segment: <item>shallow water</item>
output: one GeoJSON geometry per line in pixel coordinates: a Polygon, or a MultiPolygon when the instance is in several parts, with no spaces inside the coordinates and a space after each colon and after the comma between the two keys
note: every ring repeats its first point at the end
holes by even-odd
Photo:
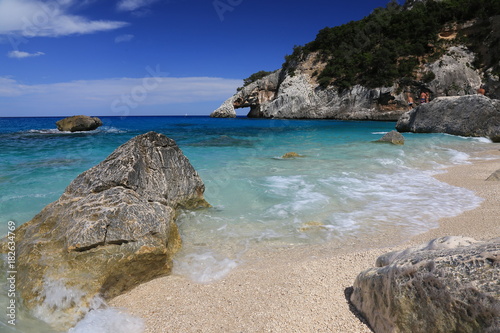
{"type": "MultiPolygon", "coordinates": [[[[469,163],[469,152],[489,149],[494,145],[485,139],[464,138],[439,134],[405,134],[405,146],[372,143],[394,127],[394,122],[347,122],[327,120],[322,121],[235,119],[213,119],[206,117],[102,117],[105,126],[91,133],[62,133],[55,130],[55,118],[0,118],[0,234],[6,235],[8,221],[14,221],[19,225],[29,220],[45,206],[59,197],[67,186],[78,174],[99,163],[117,147],[136,135],[152,130],[165,134],[175,140],[199,173],[206,186],[205,198],[214,206],[209,209],[183,212],[178,221],[183,239],[183,248],[175,258],[174,273],[184,275],[199,283],[207,283],[222,277],[239,264],[245,251],[253,247],[342,242],[350,238],[367,239],[386,229],[397,228],[408,237],[435,227],[439,218],[457,215],[478,206],[482,200],[469,191],[437,181],[432,176],[455,164],[469,163]],[[302,156],[286,160],[280,156],[292,150],[302,156]]],[[[116,332],[111,323],[120,321],[123,314],[114,308],[91,312],[74,332],[105,332],[116,332]]],[[[15,331],[6,324],[5,318],[0,318],[0,332],[51,332],[49,328],[21,311],[15,331]]],[[[141,323],[132,318],[119,329],[123,332],[140,332],[141,323]]],[[[2,303],[8,301],[5,292],[0,297],[2,303]]],[[[62,292],[55,287],[52,293],[62,292]]]]}

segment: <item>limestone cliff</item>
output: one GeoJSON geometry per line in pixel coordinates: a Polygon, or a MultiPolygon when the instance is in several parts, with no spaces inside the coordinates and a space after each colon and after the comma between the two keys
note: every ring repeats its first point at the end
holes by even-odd
{"type": "Polygon", "coordinates": [[[442,96],[460,96],[474,94],[483,86],[489,98],[500,98],[500,85],[498,75],[500,71],[500,5],[493,3],[484,8],[484,12],[476,11],[477,3],[471,0],[460,3],[454,0],[453,9],[440,1],[408,0],[403,7],[392,1],[385,9],[376,10],[365,19],[337,27],[321,29],[314,41],[295,48],[293,54],[285,57],[286,61],[280,69],[244,87],[212,113],[211,117],[236,117],[235,109],[249,107],[248,117],[275,118],[302,118],[360,120],[397,120],[402,114],[420,103],[421,92],[429,93],[431,100],[442,96]]]}
{"type": "Polygon", "coordinates": [[[315,55],[310,55],[306,61],[298,66],[294,74],[292,75],[281,69],[245,87],[227,100],[211,114],[211,117],[236,117],[235,109],[249,107],[248,117],[257,118],[286,118],[305,119],[303,118],[358,120],[397,120],[402,114],[408,110],[407,103],[404,99],[404,94],[391,95],[398,87],[384,87],[372,89],[357,85],[348,90],[340,92],[334,87],[325,89],[321,88],[312,74],[325,64],[315,61],[315,55]]]}
{"type": "MultiPolygon", "coordinates": [[[[487,80],[485,74],[473,69],[470,64],[474,61],[475,54],[462,45],[451,47],[438,59],[420,68],[417,75],[422,77],[430,72],[434,73],[435,78],[428,83],[417,80],[408,81],[400,80],[389,87],[369,88],[362,85],[356,85],[346,90],[341,91],[335,86],[324,88],[319,85],[313,74],[321,69],[324,63],[315,59],[316,55],[312,53],[304,63],[299,64],[292,75],[281,69],[245,87],[227,100],[210,115],[214,117],[236,117],[235,109],[249,107],[248,117],[261,118],[328,119],[353,120],[379,120],[396,121],[404,113],[410,109],[408,104],[410,96],[417,104],[420,91],[430,91],[432,98],[443,96],[461,96],[475,93],[482,83],[487,80]]],[[[496,81],[491,79],[490,87],[496,81]]],[[[492,94],[496,89],[490,89],[492,94]]]]}

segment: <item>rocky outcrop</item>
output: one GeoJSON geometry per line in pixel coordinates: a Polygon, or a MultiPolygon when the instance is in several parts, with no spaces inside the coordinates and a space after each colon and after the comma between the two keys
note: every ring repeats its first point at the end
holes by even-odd
{"type": "Polygon", "coordinates": [[[227,100],[211,114],[211,117],[235,117],[237,108],[251,107],[247,117],[270,118],[368,120],[396,121],[407,111],[410,96],[416,102],[421,91],[429,92],[432,98],[444,96],[459,96],[473,94],[489,77],[487,93],[494,94],[495,77],[481,72],[472,68],[471,64],[476,55],[463,46],[452,46],[438,59],[419,68],[416,75],[420,80],[401,79],[389,87],[368,88],[361,85],[356,85],[348,89],[339,91],[338,87],[332,86],[325,88],[318,84],[316,76],[326,64],[313,53],[295,67],[293,74],[281,69],[243,88],[227,100]],[[423,79],[431,73],[434,78],[427,84],[423,79]]]}
{"type": "Polygon", "coordinates": [[[383,137],[376,141],[374,142],[389,143],[397,145],[404,145],[405,140],[403,136],[399,132],[395,131],[391,131],[383,136],[383,137]]]}
{"type": "Polygon", "coordinates": [[[461,96],[475,94],[482,83],[482,76],[480,71],[472,68],[471,64],[474,62],[475,54],[462,46],[455,46],[449,48],[447,52],[438,60],[425,66],[427,71],[433,72],[436,78],[427,84],[426,89],[432,92],[435,97],[444,96],[461,96]]]}
{"type": "Polygon", "coordinates": [[[174,219],[178,208],[208,207],[208,203],[203,198],[204,184],[194,169],[173,140],[153,131],[134,138],[118,148],[101,163],[78,176],[66,189],[60,198],[47,206],[30,221],[24,224],[16,231],[18,258],[18,275],[17,285],[26,305],[40,318],[52,324],[58,329],[66,329],[80,319],[98,297],[109,299],[155,277],[169,273],[172,266],[172,256],[179,249],[181,242],[174,219]]]}
{"type": "Polygon", "coordinates": [[[500,101],[491,99],[481,95],[468,95],[470,96],[452,97],[442,97],[435,100],[430,103],[422,105],[404,114],[397,123],[396,128],[399,132],[432,133],[446,133],[454,135],[476,137],[486,137],[495,142],[500,142],[500,101]]]}
{"type": "Polygon", "coordinates": [[[55,123],[59,131],[67,131],[71,132],[80,131],[89,131],[94,130],[103,125],[102,121],[97,117],[91,117],[83,115],[78,115],[76,116],[68,117],[60,120],[55,123]]]}
{"type": "Polygon", "coordinates": [[[460,237],[446,237],[435,240],[424,246],[388,254],[377,259],[377,268],[371,268],[359,274],[355,281],[351,301],[362,314],[376,333],[412,332],[416,333],[439,332],[498,332],[500,328],[500,252],[500,239],[484,242],[477,242],[471,239],[460,237]]]}
{"type": "Polygon", "coordinates": [[[229,98],[231,99],[226,100],[219,108],[212,112],[211,117],[216,118],[235,118],[236,116],[236,112],[234,106],[234,98],[229,98]]]}
{"type": "Polygon", "coordinates": [[[348,90],[340,92],[335,88],[324,89],[320,87],[307,69],[300,67],[293,76],[281,70],[276,71],[268,76],[245,87],[223,103],[219,108],[212,112],[211,117],[235,117],[237,108],[251,107],[247,117],[258,118],[316,119],[369,120],[397,120],[407,109],[402,93],[398,100],[391,94],[395,87],[371,89],[358,85],[348,90]]]}
{"type": "Polygon", "coordinates": [[[212,112],[211,117],[222,118],[231,118],[236,117],[235,109],[240,108],[250,107],[249,117],[258,117],[261,105],[264,105],[274,98],[278,88],[280,80],[281,70],[278,70],[265,77],[250,84],[244,87],[236,94],[224,102],[219,108],[212,112]]]}

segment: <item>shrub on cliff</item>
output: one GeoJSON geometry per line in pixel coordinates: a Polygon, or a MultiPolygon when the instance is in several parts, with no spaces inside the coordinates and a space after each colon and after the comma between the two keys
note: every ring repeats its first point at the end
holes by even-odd
{"type": "Polygon", "coordinates": [[[255,73],[251,75],[247,78],[243,80],[244,85],[243,86],[243,87],[240,87],[236,90],[240,91],[244,87],[264,77],[272,73],[267,71],[262,70],[260,71],[255,73]]]}

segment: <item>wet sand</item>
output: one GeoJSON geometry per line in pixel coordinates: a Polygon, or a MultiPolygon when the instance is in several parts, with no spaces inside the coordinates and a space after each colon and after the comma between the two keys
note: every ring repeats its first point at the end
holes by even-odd
{"type": "Polygon", "coordinates": [[[241,264],[223,279],[209,284],[198,284],[178,275],[159,278],[144,284],[110,302],[112,306],[124,308],[133,315],[144,319],[147,333],[182,332],[363,332],[372,332],[369,328],[352,310],[346,297],[358,273],[373,266],[377,257],[383,253],[427,242],[441,236],[467,236],[482,240],[500,237],[500,181],[484,181],[487,177],[500,168],[500,151],[481,152],[476,157],[497,157],[490,160],[475,160],[473,164],[458,166],[448,169],[447,173],[436,176],[440,181],[472,190],[485,201],[479,207],[455,217],[440,220],[440,226],[404,242],[397,232],[386,231],[376,239],[354,241],[344,244],[329,244],[313,246],[301,246],[290,248],[275,248],[255,249],[248,252],[241,264]]]}

